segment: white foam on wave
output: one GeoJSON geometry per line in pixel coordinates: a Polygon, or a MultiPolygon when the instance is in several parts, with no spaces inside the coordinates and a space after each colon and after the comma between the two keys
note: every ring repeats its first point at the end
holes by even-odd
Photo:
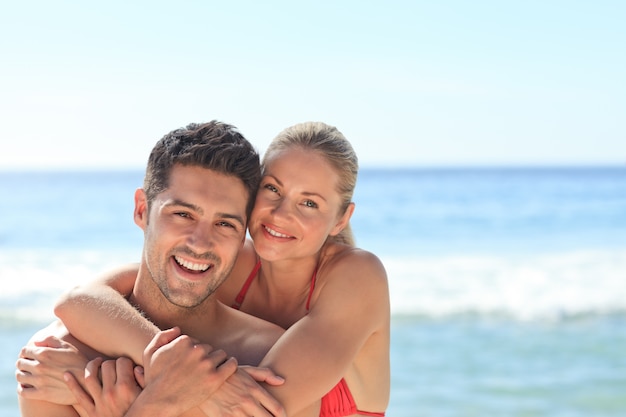
{"type": "Polygon", "coordinates": [[[579,251],[519,257],[513,256],[453,256],[383,259],[389,276],[392,313],[398,315],[418,315],[437,317],[463,314],[504,315],[523,320],[541,318],[558,318],[579,315],[621,313],[626,312],[626,249],[609,251],[579,251]]]}
{"type": "Polygon", "coordinates": [[[54,303],[63,292],[77,285],[94,279],[103,272],[125,263],[134,261],[131,254],[121,252],[101,251],[68,251],[38,250],[36,251],[5,251],[0,254],[0,275],[2,282],[2,291],[0,291],[0,319],[7,321],[13,320],[42,321],[48,321],[54,319],[53,310],[54,303]]]}
{"type": "MultiPolygon", "coordinates": [[[[626,249],[598,251],[579,251],[520,256],[506,255],[456,255],[421,257],[382,257],[389,277],[392,314],[437,317],[465,314],[492,315],[507,315],[521,320],[593,314],[626,313],[626,249]]],[[[65,291],[76,285],[93,279],[104,271],[137,259],[137,254],[90,251],[34,251],[30,252],[0,253],[0,276],[2,283],[0,294],[0,320],[49,320],[53,318],[52,308],[57,298],[65,291]]]]}

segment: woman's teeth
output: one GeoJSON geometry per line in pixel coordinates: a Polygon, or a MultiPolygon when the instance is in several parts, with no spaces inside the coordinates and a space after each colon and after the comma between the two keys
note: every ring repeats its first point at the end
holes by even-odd
{"type": "Polygon", "coordinates": [[[290,236],[277,232],[267,227],[265,227],[265,230],[271,235],[277,237],[285,238],[289,238],[290,236]]]}

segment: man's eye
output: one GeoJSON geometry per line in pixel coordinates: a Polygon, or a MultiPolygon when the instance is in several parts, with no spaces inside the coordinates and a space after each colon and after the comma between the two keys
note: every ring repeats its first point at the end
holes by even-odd
{"type": "Polygon", "coordinates": [[[218,225],[224,227],[233,228],[231,229],[236,229],[236,227],[231,223],[224,221],[220,221],[222,222],[218,222],[218,225]]]}
{"type": "Polygon", "coordinates": [[[263,187],[269,190],[270,191],[274,192],[278,192],[278,189],[274,186],[270,184],[267,184],[263,187]]]}
{"type": "Polygon", "coordinates": [[[176,212],[175,215],[181,217],[185,218],[189,218],[190,217],[189,213],[185,212],[176,212]]]}

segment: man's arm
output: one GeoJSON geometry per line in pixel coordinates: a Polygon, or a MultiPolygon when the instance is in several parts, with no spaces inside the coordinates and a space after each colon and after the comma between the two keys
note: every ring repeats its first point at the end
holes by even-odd
{"type": "Polygon", "coordinates": [[[115,360],[104,361],[100,357],[89,362],[84,371],[84,379],[85,389],[80,386],[75,376],[68,371],[64,374],[68,387],[73,393],[77,400],[76,408],[81,416],[96,417],[123,417],[142,390],[134,377],[134,363],[128,358],[123,357],[115,360]]]}
{"type": "MultiPolygon", "coordinates": [[[[82,388],[71,374],[66,375],[69,388],[78,400],[78,405],[87,411],[87,415],[102,417],[144,417],[148,416],[175,417],[194,409],[192,415],[204,414],[213,417],[225,415],[252,415],[260,417],[285,416],[282,407],[243,370],[249,367],[238,368],[234,358],[226,359],[225,352],[212,350],[210,346],[201,344],[187,336],[181,335],[178,328],[160,332],[151,342],[144,353],[145,373],[144,390],[137,394],[135,379],[131,378],[132,370],[118,360],[103,362],[102,382],[96,377],[101,360],[90,361],[85,376],[86,388],[82,388]],[[103,368],[109,364],[108,370],[103,368]]],[[[254,374],[257,379],[273,380],[273,372],[251,368],[246,371],[254,374]]]]}
{"type": "Polygon", "coordinates": [[[135,379],[132,360],[125,358],[104,362],[100,359],[90,361],[85,370],[85,389],[79,385],[74,375],[66,372],[65,376],[69,388],[77,399],[79,409],[83,409],[88,416],[109,417],[139,417],[146,416],[177,417],[196,407],[212,393],[206,386],[219,387],[223,381],[237,369],[236,360],[226,360],[225,352],[212,350],[210,346],[201,344],[189,337],[180,335],[180,329],[174,328],[160,333],[151,341],[145,352],[145,375],[141,379],[146,388],[142,391],[135,379]],[[217,368],[217,372],[212,371],[217,368]]]}

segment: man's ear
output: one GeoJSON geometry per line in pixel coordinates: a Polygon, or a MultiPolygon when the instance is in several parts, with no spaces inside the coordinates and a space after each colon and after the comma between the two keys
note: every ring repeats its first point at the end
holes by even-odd
{"type": "Polygon", "coordinates": [[[148,214],[149,216],[147,198],[145,192],[142,188],[138,188],[135,192],[134,199],[135,203],[134,214],[134,220],[137,225],[145,231],[148,221],[148,214]]]}
{"type": "Polygon", "coordinates": [[[355,209],[355,203],[351,202],[346,209],[346,210],[337,223],[333,228],[330,233],[331,236],[336,236],[348,225],[352,215],[355,209]]]}

